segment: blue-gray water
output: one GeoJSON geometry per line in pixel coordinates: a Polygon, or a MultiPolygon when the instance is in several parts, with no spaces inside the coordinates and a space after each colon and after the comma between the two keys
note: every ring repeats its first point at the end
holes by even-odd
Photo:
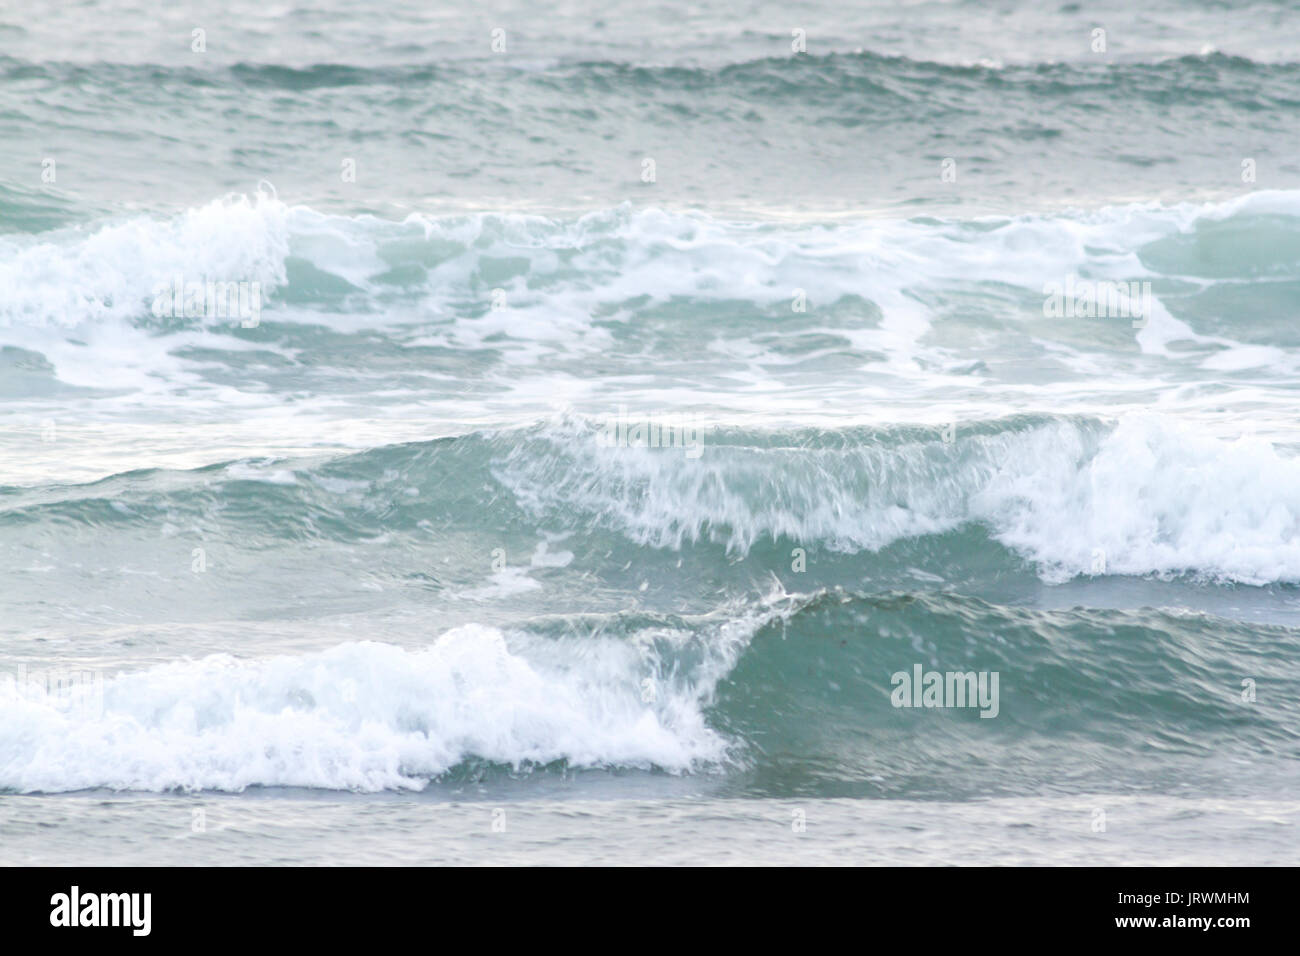
{"type": "Polygon", "coordinates": [[[469,7],[255,4],[31,3],[0,14],[0,862],[254,863],[495,862],[1300,863],[1300,51],[1296,3],[1029,4],[641,4],[469,7]],[[993,706],[898,707],[895,674],[997,674],[993,706]]]}

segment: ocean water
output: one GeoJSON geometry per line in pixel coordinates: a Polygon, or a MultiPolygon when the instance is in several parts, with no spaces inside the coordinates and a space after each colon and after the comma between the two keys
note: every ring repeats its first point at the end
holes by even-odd
{"type": "Polygon", "coordinates": [[[1027,3],[664,3],[447,5],[31,3],[0,9],[0,863],[1300,864],[1300,6],[1293,2],[1027,3]]]}

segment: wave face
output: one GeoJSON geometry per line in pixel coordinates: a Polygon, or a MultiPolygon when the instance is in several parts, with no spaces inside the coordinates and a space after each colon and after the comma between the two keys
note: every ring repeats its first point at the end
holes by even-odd
{"type": "Polygon", "coordinates": [[[1127,420],[1111,430],[1092,422],[1059,421],[975,424],[949,442],[933,432],[789,433],[754,438],[723,432],[710,441],[707,460],[696,464],[683,456],[599,454],[596,437],[547,433],[512,450],[495,474],[530,511],[613,528],[640,544],[673,548],[707,538],[743,555],[763,538],[850,552],[877,551],[900,540],[938,536],[974,523],[1034,564],[1049,582],[1102,570],[1122,574],[1198,574],[1255,584],[1300,580],[1300,459],[1279,455],[1269,443],[1247,439],[1229,444],[1167,429],[1158,422],[1127,420]]]}
{"type": "Polygon", "coordinates": [[[485,432],[319,460],[238,461],[187,471],[142,470],[81,485],[0,488],[0,527],[10,556],[40,555],[11,575],[33,585],[7,597],[14,629],[43,626],[50,590],[74,592],[100,611],[101,633],[82,637],[77,664],[26,673],[0,688],[0,787],[16,791],[238,789],[254,786],[405,790],[519,776],[626,771],[700,775],[738,793],[965,798],[982,793],[1086,792],[1123,778],[1123,789],[1222,788],[1228,751],[1280,787],[1295,761],[1297,521],[1297,462],[1258,438],[1225,443],[1159,421],[1032,418],[967,425],[952,441],[921,427],[710,434],[698,460],[672,449],[610,447],[592,422],[575,417],[522,430],[485,432]],[[973,711],[913,711],[892,705],[892,675],[914,668],[1000,675],[995,731],[973,711]],[[1107,589],[1136,575],[1144,602],[1201,604],[1206,610],[1121,610],[1107,589]],[[142,634],[132,622],[143,591],[174,623],[142,634]],[[152,664],[132,654],[145,641],[195,659],[152,664]],[[1040,589],[1072,583],[1053,610],[1040,589]],[[1248,682],[1268,703],[1240,698],[1248,682]],[[1265,589],[1254,598],[1234,592],[1239,584],[1265,589]],[[1093,607],[1068,606],[1081,593],[1093,607]]]}
{"type": "Polygon", "coordinates": [[[308,789],[477,796],[640,794],[1021,801],[1113,794],[1290,801],[1297,783],[1300,598],[1300,66],[1292,43],[1295,2],[1041,5],[814,3],[771,16],[703,3],[546,8],[505,0],[487,13],[394,0],[375,18],[323,4],[224,3],[195,34],[188,11],[32,0],[21,22],[0,10],[0,728],[0,792],[308,789]],[[927,673],[997,700],[926,707],[927,673]]]}
{"type": "Polygon", "coordinates": [[[295,546],[379,547],[398,554],[435,547],[449,534],[470,538],[490,527],[515,549],[538,550],[533,567],[545,567],[551,540],[563,551],[615,546],[643,561],[670,562],[686,550],[736,560],[801,547],[867,565],[904,543],[931,542],[945,551],[942,575],[974,570],[987,555],[967,552],[966,534],[983,535],[1046,583],[1104,575],[1188,576],[1209,581],[1256,585],[1300,583],[1300,460],[1255,437],[1223,442],[1153,417],[1118,422],[1041,417],[968,424],[948,442],[936,427],[757,432],[723,428],[701,434],[698,460],[674,449],[611,447],[606,428],[572,416],[554,423],[374,450],[326,461],[231,462],[190,472],[143,471],[67,487],[0,488],[0,524],[15,542],[39,543],[57,529],[63,558],[100,540],[158,534],[174,540],[195,532],[206,545],[275,551],[295,546]]]}
{"type": "Polygon", "coordinates": [[[93,788],[241,790],[251,785],[363,790],[410,789],[503,773],[631,768],[730,775],[728,785],[748,793],[945,798],[1104,789],[1121,777],[1131,791],[1220,785],[1219,776],[1244,763],[1276,784],[1294,779],[1297,670],[1292,627],[1250,627],[1206,616],[1158,612],[1037,611],[1002,608],[949,594],[856,594],[835,590],[802,597],[774,597],[744,620],[640,616],[554,620],[544,629],[509,633],[474,625],[455,628],[418,651],[370,642],[340,645],[324,652],[252,662],[215,657],[115,677],[81,697],[12,685],[0,701],[0,782],[20,792],[93,788]],[[913,711],[892,706],[890,674],[909,671],[917,659],[932,669],[999,673],[997,720],[984,722],[977,711],[913,711]],[[1229,658],[1269,686],[1270,704],[1247,716],[1235,687],[1223,685],[1220,668],[1229,658]]]}

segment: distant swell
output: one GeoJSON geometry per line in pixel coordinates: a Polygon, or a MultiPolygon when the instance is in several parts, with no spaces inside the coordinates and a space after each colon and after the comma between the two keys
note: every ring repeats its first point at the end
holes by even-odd
{"type": "MultiPolygon", "coordinates": [[[[575,92],[594,86],[697,88],[724,86],[774,96],[828,92],[827,75],[836,78],[834,93],[868,92],[904,100],[894,83],[928,80],[1034,83],[1063,90],[1074,84],[1092,87],[1098,82],[1140,91],[1145,87],[1178,80],[1192,92],[1208,80],[1227,82],[1237,78],[1259,80],[1300,76],[1300,63],[1259,61],[1246,56],[1217,53],[1160,57],[1149,61],[1093,64],[1085,62],[1001,65],[948,63],[864,51],[760,58],[708,66],[646,65],[615,60],[552,62],[544,72],[522,74],[521,81],[541,85],[559,85],[575,92]]],[[[359,86],[424,87],[440,83],[458,83],[489,72],[482,64],[466,60],[378,67],[340,63],[318,63],[300,66],[258,63],[238,63],[213,69],[158,64],[46,62],[35,63],[0,55],[0,81],[42,81],[76,85],[92,78],[99,82],[134,83],[178,83],[199,87],[230,85],[291,91],[359,86]]]]}

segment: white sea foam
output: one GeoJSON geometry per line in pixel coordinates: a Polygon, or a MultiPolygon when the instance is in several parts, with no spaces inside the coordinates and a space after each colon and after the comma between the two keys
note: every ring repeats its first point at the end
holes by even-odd
{"type": "Polygon", "coordinates": [[[1147,574],[1193,573],[1251,584],[1300,580],[1300,458],[1284,455],[1263,438],[1245,437],[1228,443],[1152,416],[1123,420],[1090,455],[1066,436],[1046,447],[1039,445],[1031,461],[1004,470],[971,497],[971,514],[992,528],[999,540],[1038,562],[1043,576],[1051,581],[1089,573],[1147,574]]]}
{"type": "MultiPolygon", "coordinates": [[[[971,220],[859,218],[816,224],[794,221],[730,222],[697,214],[620,206],[565,221],[525,214],[411,215],[403,221],[329,215],[264,196],[221,200],[171,219],[142,217],[90,231],[63,230],[36,237],[0,237],[0,342],[41,354],[62,384],[112,391],[85,406],[87,418],[150,413],[162,400],[196,420],[261,418],[297,437],[301,421],[328,421],[338,406],[373,408],[377,382],[393,412],[373,433],[374,444],[411,438],[395,424],[410,418],[504,424],[570,403],[588,413],[620,406],[670,414],[700,404],[787,422],[819,420],[917,420],[945,405],[984,418],[1025,410],[1093,414],[1100,405],[1148,406],[1157,390],[1165,408],[1201,411],[1208,399],[1185,384],[1227,384],[1214,401],[1291,424],[1286,390],[1300,367],[1300,350],[1262,338],[1249,309],[1232,319],[1243,328],[1239,340],[1193,327],[1185,297],[1220,282],[1243,286],[1257,278],[1250,255],[1234,256],[1233,236],[1212,233],[1225,221],[1252,231],[1263,216],[1282,248],[1269,279],[1287,280],[1287,222],[1300,223],[1300,191],[1259,191],[1224,203],[1141,204],[971,220]],[[176,275],[261,281],[266,299],[256,341],[229,322],[182,320],[161,334],[147,307],[155,285],[176,275]],[[1154,281],[1151,315],[1136,329],[1128,319],[1056,319],[1042,316],[1042,285],[1074,275],[1093,281],[1154,281]],[[427,349],[474,352],[472,374],[492,387],[466,391],[455,368],[421,361],[427,349]],[[331,334],[366,338],[355,354],[331,334]],[[1272,387],[1271,410],[1262,410],[1257,387],[1272,387]],[[807,313],[791,311],[798,289],[807,297],[807,313]],[[602,374],[584,376],[587,360],[600,360],[602,374]],[[282,327],[295,326],[296,339],[284,341],[282,327]],[[1216,275],[1201,275],[1209,255],[1216,275]]],[[[19,397],[48,395],[14,378],[19,397]]]]}
{"type": "Polygon", "coordinates": [[[1030,426],[960,429],[950,445],[936,428],[932,437],[889,438],[821,447],[797,442],[728,444],[720,438],[698,462],[643,449],[609,449],[597,443],[593,429],[571,420],[550,427],[538,444],[522,444],[499,459],[494,472],[524,506],[541,516],[590,522],[616,529],[638,543],[673,549],[701,539],[715,539],[744,554],[761,539],[780,537],[841,551],[877,550],[902,539],[946,532],[974,522],[1035,563],[1044,579],[1056,581],[1083,574],[1196,574],[1253,584],[1300,580],[1300,460],[1260,438],[1221,441],[1153,414],[1127,417],[1113,427],[1066,419],[1030,426]]]}
{"type": "Polygon", "coordinates": [[[178,274],[188,280],[259,282],[265,292],[284,284],[289,238],[286,206],[262,194],[218,200],[169,220],[139,217],[89,230],[70,229],[35,237],[0,238],[0,326],[47,326],[69,328],[88,322],[134,319],[146,315],[159,288],[168,286],[178,274]]]}
{"type": "Polygon", "coordinates": [[[238,790],[255,785],[364,790],[421,788],[432,778],[471,757],[514,766],[563,760],[573,767],[615,766],[685,770],[725,759],[727,743],[703,722],[702,704],[750,628],[737,639],[715,641],[716,659],[687,678],[657,670],[656,641],[685,640],[686,635],[661,632],[641,639],[545,640],[469,624],[447,632],[425,650],[369,642],[345,644],[320,653],[253,661],[216,656],[118,676],[104,681],[101,709],[91,714],[54,696],[8,693],[0,682],[0,788],[28,791],[65,791],[99,787],[155,791],[176,788],[238,790]],[[644,680],[655,680],[655,693],[647,701],[644,680]]]}
{"type": "MultiPolygon", "coordinates": [[[[64,230],[33,238],[0,238],[0,326],[76,325],[89,321],[143,316],[157,286],[174,278],[259,281],[266,295],[285,285],[290,253],[361,292],[374,294],[392,287],[376,281],[402,256],[428,267],[424,290],[435,315],[462,316],[472,304],[475,318],[458,332],[481,340],[502,332],[524,337],[561,332],[601,337],[591,322],[594,307],[648,298],[790,302],[793,289],[804,288],[815,306],[849,295],[893,301],[884,318],[908,341],[927,328],[925,310],[906,291],[957,281],[1003,283],[1037,291],[1044,281],[1086,270],[1096,279],[1148,278],[1153,274],[1136,255],[1143,245],[1207,222],[1243,215],[1300,216],[1300,191],[1260,191],[1226,203],[1136,204],[1054,214],[969,220],[865,219],[820,225],[780,222],[734,223],[694,214],[622,206],[563,221],[532,215],[487,213],[436,218],[414,213],[403,222],[322,214],[265,196],[224,198],[171,219],[141,217],[91,230],[64,230]],[[507,308],[495,311],[482,308],[494,285],[506,291],[507,308]],[[497,276],[484,275],[484,263],[515,263],[497,276]],[[420,242],[433,244],[438,254],[431,258],[420,242]]],[[[330,317],[313,314],[312,319],[355,328],[352,311],[330,317]]]]}

